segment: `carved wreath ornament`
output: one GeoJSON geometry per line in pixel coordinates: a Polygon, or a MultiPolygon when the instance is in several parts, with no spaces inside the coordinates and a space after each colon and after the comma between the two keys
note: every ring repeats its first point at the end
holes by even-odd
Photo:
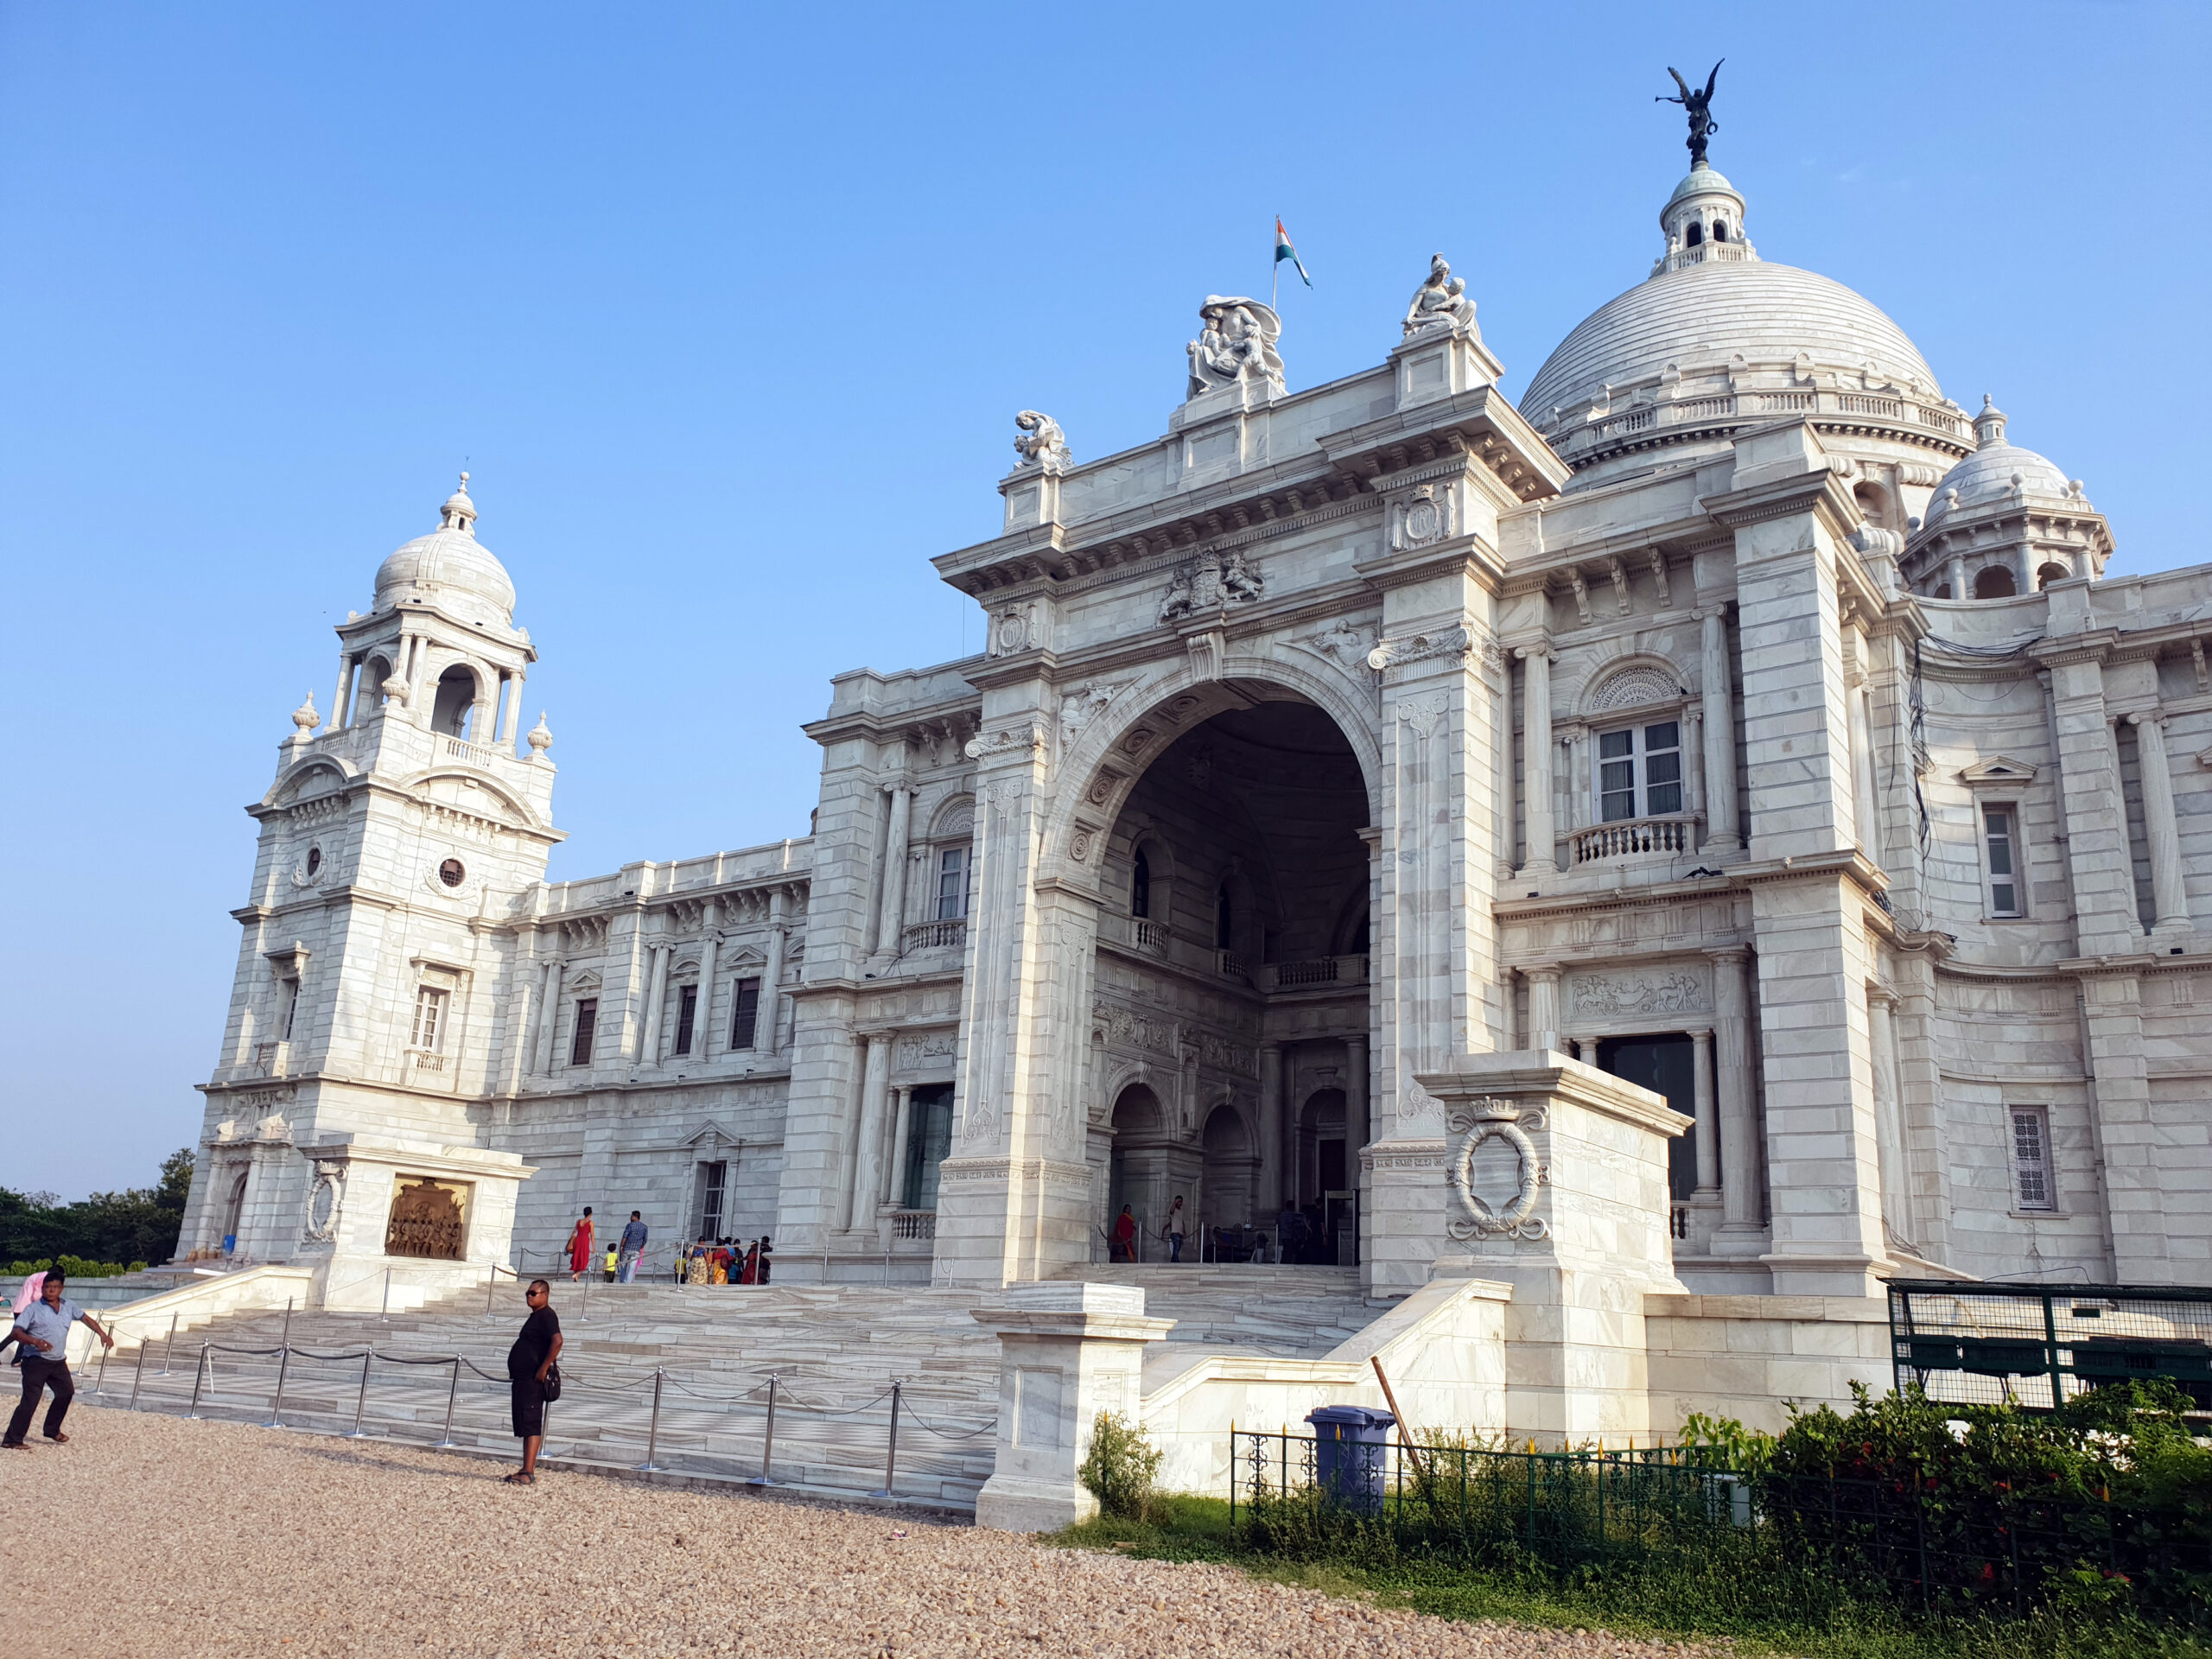
{"type": "Polygon", "coordinates": [[[1459,1242],[1496,1235],[1529,1241],[1548,1236],[1548,1224],[1533,1213],[1548,1173],[1529,1131],[1542,1129],[1547,1116],[1541,1106],[1522,1109],[1506,1099],[1484,1097],[1452,1114],[1447,1125],[1451,1133],[1465,1137],[1450,1160],[1446,1177],[1459,1214],[1447,1220],[1447,1233],[1459,1242]],[[1512,1199],[1496,1207],[1472,1189],[1474,1156],[1483,1145],[1495,1139],[1512,1147],[1518,1160],[1518,1180],[1512,1199]]]}

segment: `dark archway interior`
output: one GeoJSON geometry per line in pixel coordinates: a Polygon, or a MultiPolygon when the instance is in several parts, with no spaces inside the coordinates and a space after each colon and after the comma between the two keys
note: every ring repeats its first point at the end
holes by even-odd
{"type": "Polygon", "coordinates": [[[1126,801],[1109,854],[1109,907],[1160,924],[1175,939],[1202,948],[1225,950],[1247,964],[1306,961],[1337,953],[1357,925],[1368,887],[1368,855],[1357,832],[1369,823],[1368,791],[1357,758],[1329,715],[1304,702],[1274,702],[1214,715],[1169,745],[1146,771],[1126,801]]]}

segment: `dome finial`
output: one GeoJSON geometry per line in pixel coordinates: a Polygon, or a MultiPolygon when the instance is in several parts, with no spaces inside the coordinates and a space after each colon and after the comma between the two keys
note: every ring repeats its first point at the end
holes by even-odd
{"type": "Polygon", "coordinates": [[[1707,148],[1708,137],[1718,130],[1717,123],[1710,119],[1709,108],[1716,84],[1718,70],[1725,61],[1725,58],[1715,64],[1702,91],[1693,88],[1671,65],[1669,71],[1680,90],[1680,96],[1656,95],[1655,101],[1672,102],[1684,107],[1688,123],[1688,147],[1690,150],[1693,172],[1707,168],[1707,148]]]}
{"type": "Polygon", "coordinates": [[[2008,417],[1995,406],[1990,394],[1985,393],[1982,409],[1974,417],[1973,423],[1980,446],[1983,448],[2005,445],[2007,442],[2005,435],[2008,417]]]}
{"type": "Polygon", "coordinates": [[[442,507],[442,528],[473,537],[473,526],[478,513],[467,489],[470,474],[465,470],[461,472],[456,489],[442,507]]]}

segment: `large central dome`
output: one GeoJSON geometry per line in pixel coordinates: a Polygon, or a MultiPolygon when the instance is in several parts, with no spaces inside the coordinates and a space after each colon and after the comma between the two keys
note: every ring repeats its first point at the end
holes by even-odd
{"type": "Polygon", "coordinates": [[[1775,263],[1700,263],[1661,274],[1610,301],[1574,328],[1543,363],[1520,402],[1525,416],[1544,429],[1554,425],[1554,410],[1578,418],[1614,391],[1659,378],[1674,364],[1685,378],[1740,355],[1748,365],[1796,365],[1802,353],[1817,370],[1844,371],[1856,378],[1872,367],[1877,378],[1932,398],[1940,395],[1934,374],[1907,335],[1885,313],[1851,289],[1815,273],[1775,263]]]}
{"type": "Polygon", "coordinates": [[[1521,410],[1589,483],[1599,478],[1586,470],[1623,454],[1669,445],[1724,442],[1744,423],[1793,414],[1843,420],[1863,431],[1870,421],[1895,437],[1944,452],[1945,465],[1968,448],[1964,413],[1944,401],[1932,371],[1904,332],[1878,308],[1846,286],[1814,272],[1762,261],[1745,232],[1745,200],[1725,177],[1700,164],[1676,186],[1659,216],[1667,242],[1649,278],[1606,303],[1574,328],[1545,361],[1518,402],[1521,410]]]}

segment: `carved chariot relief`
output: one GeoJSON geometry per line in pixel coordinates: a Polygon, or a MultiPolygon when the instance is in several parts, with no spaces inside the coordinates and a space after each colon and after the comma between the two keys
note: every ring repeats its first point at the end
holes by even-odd
{"type": "Polygon", "coordinates": [[[1543,1130],[1548,1117],[1541,1106],[1522,1109],[1507,1098],[1481,1097],[1451,1113],[1446,1127],[1450,1135],[1463,1137],[1446,1156],[1446,1179],[1456,1212],[1446,1220],[1446,1234],[1462,1243],[1492,1236],[1533,1241],[1549,1236],[1548,1224],[1534,1212],[1548,1175],[1530,1133],[1543,1130]],[[1510,1150],[1516,1159],[1515,1188],[1510,1194],[1484,1194],[1476,1166],[1478,1154],[1493,1141],[1510,1150]]]}
{"type": "Polygon", "coordinates": [[[1567,976],[1567,996],[1575,1017],[1586,1019],[1619,1020],[1672,1014],[1710,1014],[1713,1007],[1709,971],[1697,966],[1655,967],[1649,970],[1574,971],[1567,976]]]}

